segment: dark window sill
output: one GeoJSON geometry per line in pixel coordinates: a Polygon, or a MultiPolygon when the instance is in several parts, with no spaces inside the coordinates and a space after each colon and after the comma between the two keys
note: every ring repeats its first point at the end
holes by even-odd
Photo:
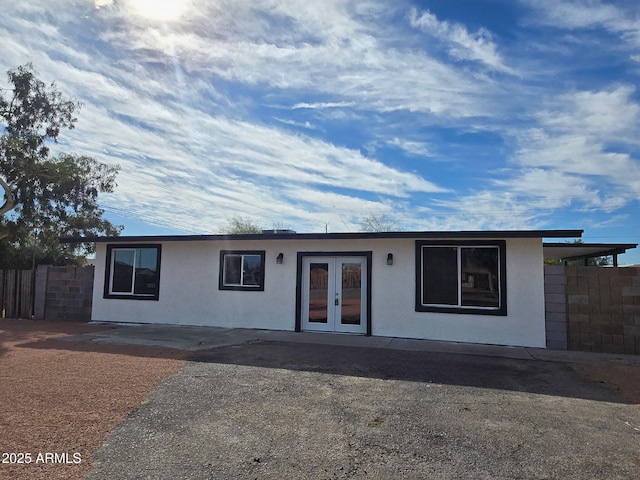
{"type": "Polygon", "coordinates": [[[507,316],[507,312],[506,308],[492,309],[488,309],[468,307],[459,307],[455,306],[449,307],[436,306],[416,305],[415,312],[433,312],[444,313],[459,314],[480,315],[503,316],[507,316]]]}
{"type": "Polygon", "coordinates": [[[264,291],[264,286],[262,285],[260,286],[219,286],[219,290],[240,291],[264,291]]]}
{"type": "Polygon", "coordinates": [[[110,299],[133,300],[151,300],[158,301],[160,296],[154,295],[125,295],[113,294],[103,295],[103,299],[110,299]]]}

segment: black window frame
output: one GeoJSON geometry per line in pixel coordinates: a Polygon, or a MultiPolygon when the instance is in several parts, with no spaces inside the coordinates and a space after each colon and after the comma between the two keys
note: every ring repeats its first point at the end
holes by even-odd
{"type": "MultiPolygon", "coordinates": [[[[452,240],[417,240],[415,248],[415,312],[433,312],[463,314],[507,316],[507,282],[506,259],[506,240],[472,240],[468,241],[452,240]],[[499,289],[498,294],[499,304],[498,308],[492,307],[466,306],[460,305],[462,299],[458,298],[458,305],[448,306],[422,303],[423,283],[424,279],[423,272],[423,247],[450,247],[455,248],[494,247],[498,249],[498,283],[499,289]]],[[[461,274],[461,266],[457,264],[457,281],[462,283],[461,274]]]]}
{"type": "MultiPolygon", "coordinates": [[[[265,265],[265,250],[220,250],[219,271],[219,290],[242,291],[264,291],[265,265]],[[225,257],[228,255],[243,256],[260,256],[260,270],[258,279],[259,285],[226,284],[224,282],[225,257]]],[[[241,259],[241,266],[244,261],[241,259]]]]}
{"type": "Polygon", "coordinates": [[[160,268],[161,264],[161,254],[162,246],[159,244],[108,244],[106,247],[106,254],[105,277],[103,298],[108,299],[143,300],[151,300],[158,301],[159,297],[161,272],[160,268]],[[114,250],[139,250],[142,249],[156,249],[156,274],[158,279],[154,294],[123,293],[122,292],[112,293],[112,258],[114,250]]]}

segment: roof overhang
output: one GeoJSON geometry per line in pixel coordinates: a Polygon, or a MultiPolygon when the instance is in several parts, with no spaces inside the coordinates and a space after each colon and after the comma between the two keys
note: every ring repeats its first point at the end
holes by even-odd
{"type": "Polygon", "coordinates": [[[504,230],[492,231],[423,231],[401,232],[360,232],[338,233],[270,233],[248,234],[210,235],[123,236],[91,237],[63,237],[59,240],[63,243],[117,243],[150,242],[197,241],[261,240],[313,240],[346,239],[388,239],[392,238],[407,239],[495,239],[518,238],[580,238],[584,230],[504,230]]]}
{"type": "Polygon", "coordinates": [[[592,258],[607,256],[615,256],[625,253],[626,251],[637,247],[637,244],[621,244],[599,243],[543,243],[544,260],[555,259],[559,259],[563,261],[574,260],[584,260],[592,258]]]}

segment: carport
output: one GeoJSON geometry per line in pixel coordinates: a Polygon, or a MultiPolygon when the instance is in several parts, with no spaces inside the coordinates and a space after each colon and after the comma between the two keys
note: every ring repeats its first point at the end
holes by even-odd
{"type": "Polygon", "coordinates": [[[637,247],[637,244],[622,244],[600,243],[543,243],[544,260],[558,259],[562,261],[565,266],[569,261],[576,260],[584,260],[584,265],[588,265],[588,259],[606,256],[613,256],[613,267],[618,267],[618,255],[625,253],[626,251],[637,247]]]}

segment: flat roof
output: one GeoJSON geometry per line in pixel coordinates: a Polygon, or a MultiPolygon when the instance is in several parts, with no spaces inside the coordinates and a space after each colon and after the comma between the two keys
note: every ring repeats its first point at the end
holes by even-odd
{"type": "Polygon", "coordinates": [[[543,251],[545,260],[550,259],[571,260],[575,260],[622,254],[629,250],[637,247],[637,244],[623,244],[601,243],[545,243],[543,245],[543,251]]]}
{"type": "Polygon", "coordinates": [[[421,239],[460,239],[493,238],[497,239],[508,238],[580,238],[584,230],[484,230],[482,231],[422,231],[400,232],[354,232],[332,233],[291,233],[229,234],[203,235],[173,235],[129,236],[63,237],[59,240],[63,243],[124,243],[147,242],[191,241],[218,241],[241,240],[302,240],[347,239],[382,239],[397,238],[406,239],[410,238],[421,239]]]}

